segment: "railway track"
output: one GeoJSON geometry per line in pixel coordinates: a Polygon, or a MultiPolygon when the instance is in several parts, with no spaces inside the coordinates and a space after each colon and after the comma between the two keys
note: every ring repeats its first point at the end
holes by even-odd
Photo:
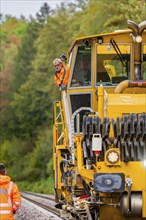
{"type": "Polygon", "coordinates": [[[23,198],[40,207],[54,214],[54,216],[56,216],[58,220],[61,219],[59,220],[63,219],[67,219],[65,218],[61,218],[60,216],[60,212],[59,210],[55,208],[55,198],[53,196],[45,195],[37,193],[27,192],[21,192],[21,194],[22,198],[23,198]]]}

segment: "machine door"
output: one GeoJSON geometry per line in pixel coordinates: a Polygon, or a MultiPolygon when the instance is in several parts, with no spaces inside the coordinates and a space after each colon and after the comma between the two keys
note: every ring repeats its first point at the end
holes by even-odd
{"type": "MultiPolygon", "coordinates": [[[[71,106],[72,114],[78,109],[82,107],[91,107],[91,94],[89,93],[84,93],[80,94],[71,94],[70,97],[71,106]]],[[[82,131],[83,115],[89,111],[82,110],[84,111],[81,111],[77,117],[75,117],[74,124],[75,126],[74,127],[76,133],[79,127],[79,132],[83,132],[82,131]],[[77,121],[78,119],[78,123],[77,121]]]]}
{"type": "Polygon", "coordinates": [[[90,87],[91,85],[91,46],[86,47],[82,46],[78,46],[76,58],[74,65],[72,74],[71,83],[70,87],[72,88],[79,87],[90,87]]]}

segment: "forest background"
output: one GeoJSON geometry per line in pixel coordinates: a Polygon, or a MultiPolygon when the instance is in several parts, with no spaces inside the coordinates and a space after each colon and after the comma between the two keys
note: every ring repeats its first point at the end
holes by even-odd
{"type": "Polygon", "coordinates": [[[139,23],[146,19],[146,5],[145,0],[91,0],[77,0],[72,3],[69,1],[62,3],[53,10],[49,7],[47,3],[43,3],[39,11],[37,12],[35,17],[31,17],[27,19],[23,16],[17,18],[10,15],[5,16],[0,13],[0,26],[1,30],[0,37],[0,93],[0,161],[6,164],[8,168],[8,173],[18,184],[21,190],[26,190],[45,193],[53,193],[52,149],[53,143],[52,136],[53,114],[53,105],[54,101],[59,99],[60,92],[53,83],[54,71],[52,62],[55,57],[59,57],[62,53],[66,54],[72,42],[76,37],[113,31],[117,29],[127,28],[127,20],[132,20],[137,23],[139,23]]]}

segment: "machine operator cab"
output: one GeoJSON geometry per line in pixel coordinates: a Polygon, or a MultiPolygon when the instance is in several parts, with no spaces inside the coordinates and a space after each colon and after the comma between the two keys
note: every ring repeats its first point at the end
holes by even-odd
{"type": "MultiPolygon", "coordinates": [[[[120,83],[125,80],[129,80],[134,79],[134,45],[133,40],[130,34],[130,30],[123,30],[108,34],[81,39],[77,39],[71,47],[69,51],[69,65],[71,69],[70,77],[67,88],[68,100],[71,115],[78,109],[82,107],[89,107],[98,112],[97,101],[97,94],[99,86],[104,86],[106,93],[114,93],[116,86],[120,83]]],[[[146,45],[143,41],[141,44],[141,78],[139,79],[146,80],[146,45]]],[[[81,114],[83,117],[84,111],[81,114]]]]}
{"type": "Polygon", "coordinates": [[[76,58],[72,64],[71,63],[72,69],[72,75],[69,87],[71,89],[75,89],[75,87],[80,88],[89,88],[92,86],[96,87],[97,86],[103,84],[101,85],[108,86],[115,86],[122,81],[126,79],[128,79],[130,71],[130,45],[124,44],[126,45],[122,44],[118,45],[116,44],[120,52],[117,52],[113,47],[111,43],[107,44],[99,44],[97,43],[96,47],[92,48],[94,47],[92,45],[88,46],[83,46],[79,45],[74,48],[74,51],[76,48],[76,58]],[[94,60],[92,53],[93,54],[94,49],[96,49],[95,58],[94,60]]]}
{"type": "MultiPolygon", "coordinates": [[[[119,32],[99,37],[95,40],[94,38],[83,40],[76,41],[76,44],[72,50],[70,54],[71,78],[68,87],[70,89],[81,89],[85,88],[96,87],[102,84],[103,86],[110,87],[115,87],[121,82],[127,79],[134,79],[134,66],[135,50],[133,41],[129,31],[123,31],[119,32]]],[[[142,41],[141,48],[141,55],[140,53],[141,60],[139,60],[141,67],[142,65],[141,72],[141,80],[146,80],[146,44],[142,41]]]]}

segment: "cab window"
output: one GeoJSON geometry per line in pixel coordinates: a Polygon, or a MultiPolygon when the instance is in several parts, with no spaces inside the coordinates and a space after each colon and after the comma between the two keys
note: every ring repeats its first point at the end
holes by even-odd
{"type": "Polygon", "coordinates": [[[90,86],[91,84],[91,48],[90,46],[86,47],[82,46],[79,46],[77,52],[77,54],[73,71],[73,73],[71,81],[71,87],[83,87],[90,86]]]}
{"type": "Polygon", "coordinates": [[[130,71],[130,45],[125,44],[119,44],[114,47],[110,44],[103,44],[101,45],[97,45],[97,63],[96,67],[97,71],[96,82],[97,85],[102,83],[106,85],[112,85],[117,84],[124,80],[128,79],[128,78],[130,71]]]}

